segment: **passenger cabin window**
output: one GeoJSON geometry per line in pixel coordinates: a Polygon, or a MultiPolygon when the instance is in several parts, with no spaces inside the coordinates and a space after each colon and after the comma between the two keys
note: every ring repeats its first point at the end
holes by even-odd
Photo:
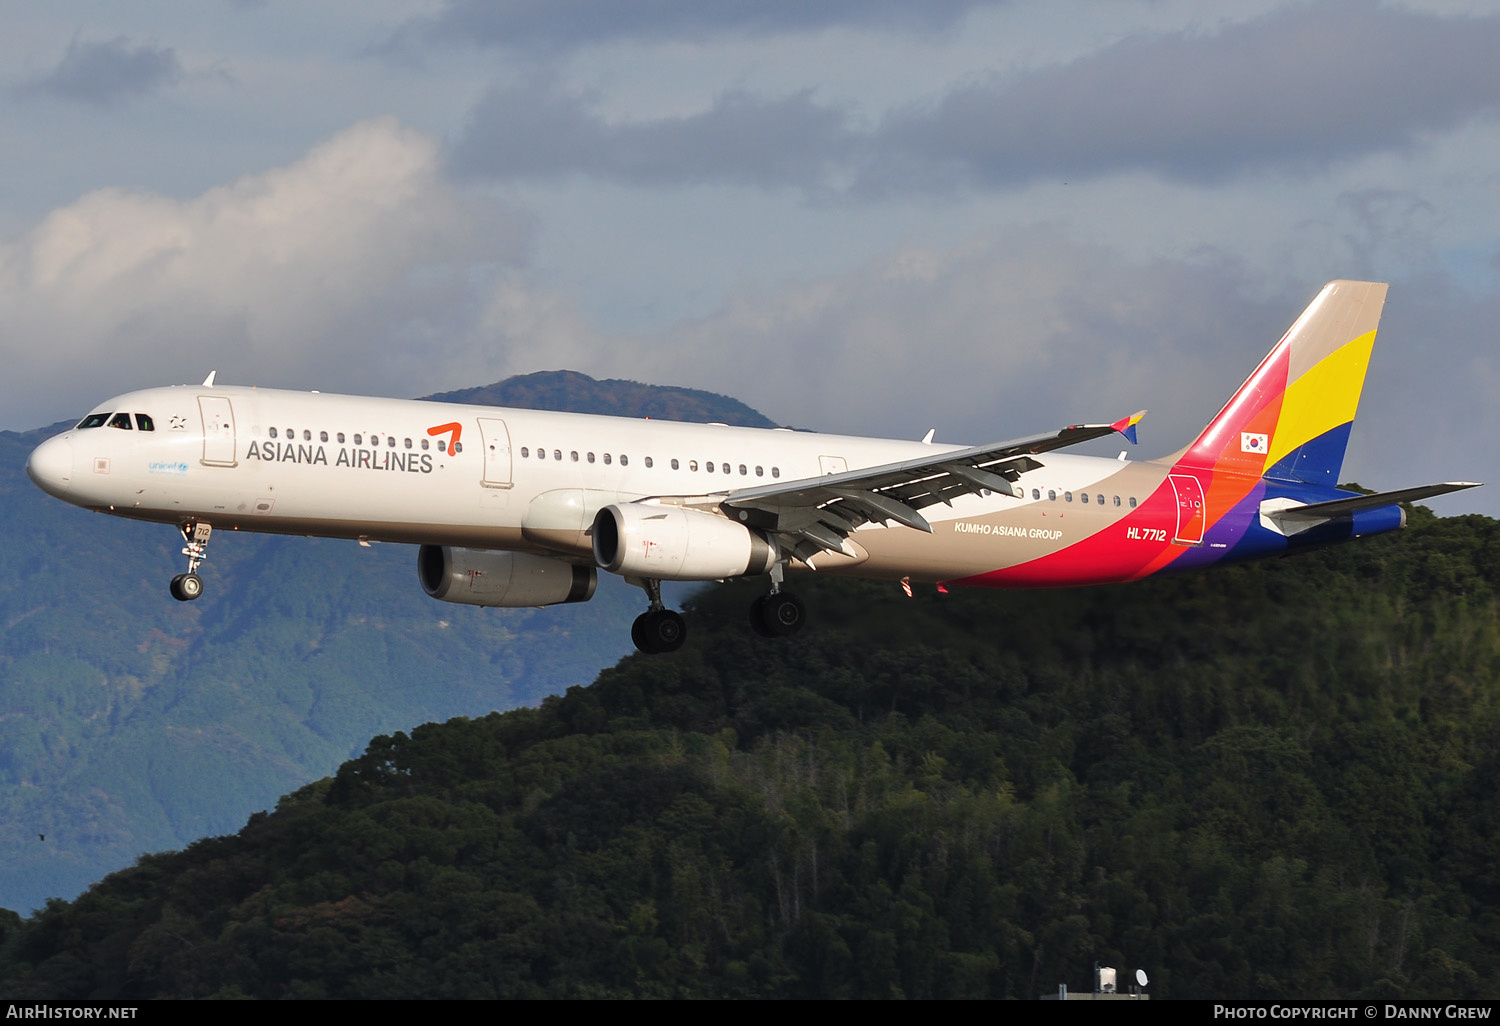
{"type": "Polygon", "coordinates": [[[1087,493],[1080,493],[1080,501],[1086,505],[1089,501],[1089,497],[1087,493]]]}
{"type": "Polygon", "coordinates": [[[403,441],[404,448],[409,450],[413,448],[412,438],[406,437],[403,441]]]}
{"type": "Polygon", "coordinates": [[[648,469],[654,466],[653,458],[648,456],[644,458],[644,464],[648,469]]]}
{"type": "Polygon", "coordinates": [[[698,462],[695,460],[690,460],[689,463],[689,470],[692,472],[697,472],[699,468],[698,462]]]}
{"type": "Polygon", "coordinates": [[[619,458],[620,465],[624,466],[628,465],[628,456],[623,454],[619,458]]]}
{"type": "Polygon", "coordinates": [[[672,458],[670,462],[671,469],[676,470],[680,469],[680,464],[678,459],[672,458]]]}
{"type": "Polygon", "coordinates": [[[358,433],[353,434],[353,444],[357,446],[362,445],[362,435],[358,433]]]}
{"type": "Polygon", "coordinates": [[[100,427],[107,423],[111,413],[97,413],[89,415],[85,418],[77,425],[78,429],[87,429],[100,427]]]}
{"type": "Polygon", "coordinates": [[[747,466],[742,464],[738,466],[738,471],[741,476],[747,476],[748,474],[747,466]]]}
{"type": "Polygon", "coordinates": [[[586,455],[586,461],[592,465],[595,461],[595,454],[592,452],[588,452],[586,455]]]}
{"type": "Polygon", "coordinates": [[[346,440],[346,435],[342,432],[338,432],[335,437],[338,444],[344,444],[346,440]]]}
{"type": "Polygon", "coordinates": [[[439,439],[437,444],[438,450],[441,453],[446,452],[446,440],[439,439]]]}
{"type": "Polygon", "coordinates": [[[605,453],[603,456],[603,462],[606,466],[611,464],[611,454],[605,453]]]}
{"type": "Polygon", "coordinates": [[[303,437],[304,441],[311,441],[311,434],[310,429],[303,429],[303,437]]]}
{"type": "Polygon", "coordinates": [[[1066,502],[1071,502],[1073,499],[1073,493],[1070,491],[1064,493],[1064,498],[1066,502]]]}
{"type": "Polygon", "coordinates": [[[387,443],[389,447],[396,447],[396,442],[394,436],[388,436],[387,443]]]}
{"type": "Polygon", "coordinates": [[[269,438],[274,439],[278,439],[278,430],[274,427],[269,427],[268,432],[269,438]]]}
{"type": "Polygon", "coordinates": [[[430,439],[426,438],[422,438],[420,441],[420,446],[422,450],[428,450],[430,447],[430,439]]]}
{"type": "Polygon", "coordinates": [[[755,475],[758,477],[764,477],[764,467],[757,465],[755,468],[755,475]]]}
{"type": "Polygon", "coordinates": [[[137,413],[135,417],[137,428],[142,431],[154,431],[154,423],[149,415],[137,413]]]}
{"type": "Polygon", "coordinates": [[[1036,488],[1032,488],[1032,496],[1033,500],[1040,500],[1040,489],[1036,488]]]}
{"type": "Polygon", "coordinates": [[[1129,506],[1134,509],[1137,505],[1137,499],[1132,495],[1129,499],[1129,506]]]}
{"type": "Polygon", "coordinates": [[[559,461],[562,459],[562,454],[560,450],[553,450],[553,459],[559,461]]]}
{"type": "Polygon", "coordinates": [[[779,467],[772,467],[772,477],[779,479],[780,475],[779,467]]]}
{"type": "Polygon", "coordinates": [[[462,446],[461,442],[455,441],[452,446],[452,452],[457,454],[462,452],[462,446]]]}
{"type": "Polygon", "coordinates": [[[1105,502],[1105,497],[1101,494],[1097,494],[1096,499],[1097,503],[1102,506],[1105,502]]]}
{"type": "Polygon", "coordinates": [[[327,443],[329,440],[329,435],[327,431],[320,431],[319,436],[320,442],[327,443]]]}
{"type": "Polygon", "coordinates": [[[580,457],[578,451],[570,451],[570,458],[572,462],[579,462],[580,457]]]}
{"type": "Polygon", "coordinates": [[[129,413],[118,413],[111,418],[108,426],[115,428],[126,430],[131,430],[132,426],[129,413]]]}
{"type": "Polygon", "coordinates": [[[529,458],[530,453],[528,447],[521,447],[520,454],[522,458],[529,458]]]}

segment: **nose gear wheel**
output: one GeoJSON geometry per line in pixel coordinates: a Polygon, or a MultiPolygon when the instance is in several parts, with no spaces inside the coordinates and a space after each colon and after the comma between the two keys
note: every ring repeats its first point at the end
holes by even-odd
{"type": "Polygon", "coordinates": [[[172,597],[180,601],[192,601],[200,597],[205,589],[202,579],[196,572],[206,557],[206,547],[212,532],[212,526],[205,522],[190,521],[179,526],[185,542],[182,554],[188,556],[188,571],[172,578],[169,589],[172,597]]]}

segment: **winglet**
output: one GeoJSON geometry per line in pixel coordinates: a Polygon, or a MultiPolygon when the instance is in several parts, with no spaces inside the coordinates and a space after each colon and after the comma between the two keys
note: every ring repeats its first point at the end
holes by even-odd
{"type": "Polygon", "coordinates": [[[1133,444],[1138,442],[1136,426],[1143,418],[1147,411],[1143,410],[1128,417],[1115,422],[1110,425],[1115,431],[1121,434],[1133,444]]]}
{"type": "Polygon", "coordinates": [[[211,370],[203,382],[201,387],[213,387],[215,382],[216,370],[211,370]]]}

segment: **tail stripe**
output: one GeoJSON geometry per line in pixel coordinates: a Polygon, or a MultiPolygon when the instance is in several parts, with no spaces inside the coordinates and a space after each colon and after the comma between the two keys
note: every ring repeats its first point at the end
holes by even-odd
{"type": "Polygon", "coordinates": [[[1349,342],[1311,367],[1288,387],[1270,448],[1268,476],[1293,478],[1321,483],[1334,484],[1342,463],[1343,447],[1355,416],[1376,333],[1370,330],[1349,342]],[[1308,463],[1316,453],[1323,465],[1314,469],[1298,466],[1308,463]],[[1288,461],[1287,457],[1303,452],[1304,459],[1288,461]]]}

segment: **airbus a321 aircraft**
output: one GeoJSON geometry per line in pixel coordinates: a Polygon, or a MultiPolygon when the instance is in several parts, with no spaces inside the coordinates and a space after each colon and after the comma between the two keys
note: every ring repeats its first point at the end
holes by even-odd
{"type": "Polygon", "coordinates": [[[661,603],[660,583],[766,575],[770,588],[751,608],[750,625],[764,636],[791,635],[805,623],[804,606],[782,586],[788,569],[950,586],[1043,587],[1122,582],[1392,530],[1406,522],[1401,503],[1473,486],[1459,481],[1365,496],[1335,488],[1387,290],[1384,284],[1336,280],[1328,284],[1201,434],[1177,454],[1146,462],[1060,454],[1059,449],[1118,432],[1135,441],[1136,416],[993,444],[962,446],[817,434],[226,386],[176,386],[137,391],[110,399],[30,454],[27,471],[42,490],[98,512],[176,525],[186,541],[187,571],[171,579],[173,597],[196,600],[204,589],[198,571],[212,532],[228,529],[416,544],[420,585],[433,599],[484,606],[537,606],[589,600],[601,568],[644,588],[650,604],[631,629],[636,646],[647,653],[675,651],[685,641],[684,619],[661,603]]]}

